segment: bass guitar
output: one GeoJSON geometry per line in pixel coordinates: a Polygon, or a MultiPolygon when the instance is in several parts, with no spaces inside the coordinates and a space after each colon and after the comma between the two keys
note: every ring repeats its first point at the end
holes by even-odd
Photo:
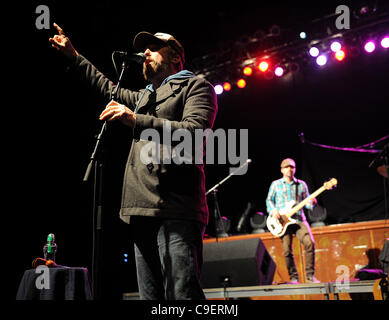
{"type": "Polygon", "coordinates": [[[279,211],[281,217],[278,219],[274,217],[269,215],[266,222],[268,230],[274,235],[278,237],[283,236],[288,226],[297,222],[297,221],[291,217],[297,212],[301,210],[308,202],[315,198],[319,195],[326,190],[330,190],[337,185],[337,179],[333,178],[329,181],[324,183],[322,187],[321,187],[305,199],[297,204],[294,200],[287,202],[286,206],[279,211]]]}

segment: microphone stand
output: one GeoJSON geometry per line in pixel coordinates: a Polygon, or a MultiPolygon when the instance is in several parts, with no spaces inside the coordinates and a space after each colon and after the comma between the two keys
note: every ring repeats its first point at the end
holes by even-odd
{"type": "Polygon", "coordinates": [[[217,188],[225,182],[240,170],[242,169],[252,161],[251,159],[248,159],[245,163],[238,168],[232,172],[225,178],[218,183],[206,192],[206,196],[207,195],[212,192],[214,199],[214,208],[215,230],[216,240],[218,240],[218,236],[224,237],[228,237],[228,235],[226,232],[220,212],[218,203],[217,198],[217,192],[218,192],[217,188]]]}
{"type": "MultiPolygon", "coordinates": [[[[102,153],[103,155],[102,143],[104,135],[107,129],[107,123],[105,120],[100,131],[96,138],[96,143],[93,151],[90,157],[90,161],[84,175],[83,182],[88,182],[93,166],[94,168],[93,201],[93,232],[92,255],[92,291],[93,297],[96,301],[101,298],[101,254],[102,250],[101,241],[102,236],[103,192],[103,161],[102,153]]],[[[113,100],[117,99],[117,95],[124,72],[127,66],[125,59],[122,63],[122,69],[117,84],[111,94],[110,99],[113,100]]]]}

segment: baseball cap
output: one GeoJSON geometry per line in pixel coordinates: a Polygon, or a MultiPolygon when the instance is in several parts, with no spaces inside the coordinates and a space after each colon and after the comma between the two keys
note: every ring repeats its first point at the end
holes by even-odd
{"type": "Polygon", "coordinates": [[[288,158],[284,159],[281,163],[281,168],[284,168],[289,166],[296,167],[295,161],[294,160],[290,158],[288,158]]]}
{"type": "Polygon", "coordinates": [[[148,32],[143,32],[138,33],[134,38],[133,43],[134,48],[138,51],[144,51],[147,45],[152,44],[159,44],[163,46],[169,46],[177,52],[180,57],[183,65],[185,62],[185,58],[184,49],[180,42],[175,39],[172,35],[165,33],[157,32],[159,33],[152,34],[148,32]]]}

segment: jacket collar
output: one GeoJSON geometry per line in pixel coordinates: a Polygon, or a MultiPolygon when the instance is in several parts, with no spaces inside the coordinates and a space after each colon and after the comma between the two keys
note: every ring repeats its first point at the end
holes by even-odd
{"type": "MultiPolygon", "coordinates": [[[[160,88],[164,86],[167,83],[172,80],[183,80],[191,78],[195,76],[196,75],[192,72],[187,70],[181,70],[181,71],[175,74],[168,76],[161,84],[160,88]]],[[[146,89],[152,92],[156,91],[155,90],[152,84],[148,84],[150,85],[146,86],[146,89]]],[[[157,90],[158,91],[159,87],[157,90]]]]}
{"type": "Polygon", "coordinates": [[[149,84],[145,89],[141,96],[141,98],[136,109],[138,113],[141,108],[147,107],[161,102],[180,90],[182,83],[195,76],[191,71],[183,70],[179,72],[166,78],[162,83],[160,87],[155,90],[152,84],[149,84]]]}

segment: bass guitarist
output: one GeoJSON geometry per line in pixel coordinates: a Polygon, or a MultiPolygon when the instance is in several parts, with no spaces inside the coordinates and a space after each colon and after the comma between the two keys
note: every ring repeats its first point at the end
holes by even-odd
{"type": "MultiPolygon", "coordinates": [[[[305,253],[306,271],[306,283],[320,283],[314,275],[315,269],[315,246],[313,237],[308,223],[302,209],[295,213],[293,217],[296,221],[296,223],[289,225],[283,235],[281,236],[283,252],[291,284],[295,284],[299,283],[299,278],[294,259],[292,245],[293,233],[304,246],[305,253]]],[[[266,201],[267,210],[269,215],[278,219],[282,218],[279,211],[284,208],[287,202],[293,200],[297,203],[303,200],[309,196],[308,188],[305,182],[294,177],[296,170],[296,165],[294,159],[288,158],[281,161],[281,171],[283,178],[273,181],[270,187],[266,201]]],[[[306,208],[311,209],[318,203],[315,197],[307,203],[306,208]]]]}

